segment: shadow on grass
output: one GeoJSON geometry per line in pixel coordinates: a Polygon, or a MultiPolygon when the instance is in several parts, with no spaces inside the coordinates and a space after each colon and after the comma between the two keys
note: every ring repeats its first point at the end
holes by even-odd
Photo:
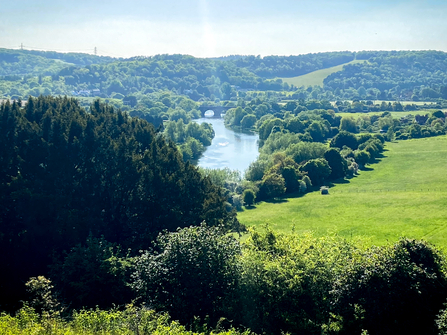
{"type": "Polygon", "coordinates": [[[248,206],[244,206],[245,208],[245,210],[252,210],[258,208],[254,205],[250,205],[248,206]]]}
{"type": "Polygon", "coordinates": [[[336,180],[330,181],[328,185],[327,186],[331,187],[331,188],[336,186],[338,184],[349,184],[350,182],[349,178],[350,179],[354,178],[352,177],[348,177],[344,178],[340,178],[336,180]]]}
{"type": "Polygon", "coordinates": [[[272,204],[279,203],[284,203],[289,201],[286,199],[291,197],[289,196],[286,198],[277,198],[264,200],[264,202],[269,203],[274,203],[272,204]]]}

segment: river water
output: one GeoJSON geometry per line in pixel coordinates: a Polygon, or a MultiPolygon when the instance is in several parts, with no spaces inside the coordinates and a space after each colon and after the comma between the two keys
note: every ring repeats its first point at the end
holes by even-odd
{"type": "Polygon", "coordinates": [[[199,123],[199,124],[205,122],[212,124],[215,134],[212,144],[208,147],[202,156],[198,161],[198,166],[206,168],[223,168],[227,167],[232,170],[238,170],[243,174],[249,166],[251,162],[255,161],[258,155],[258,145],[257,147],[258,138],[257,134],[234,131],[225,127],[223,119],[207,118],[201,118],[195,121],[199,123]]]}

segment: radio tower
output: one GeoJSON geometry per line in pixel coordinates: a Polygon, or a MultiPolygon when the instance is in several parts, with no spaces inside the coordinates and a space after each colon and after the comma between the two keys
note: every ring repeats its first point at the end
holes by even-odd
{"type": "Polygon", "coordinates": [[[97,47],[95,47],[94,50],[94,54],[96,57],[97,53],[97,47]]]}
{"type": "Polygon", "coordinates": [[[23,50],[23,43],[21,43],[21,50],[23,50]]]}

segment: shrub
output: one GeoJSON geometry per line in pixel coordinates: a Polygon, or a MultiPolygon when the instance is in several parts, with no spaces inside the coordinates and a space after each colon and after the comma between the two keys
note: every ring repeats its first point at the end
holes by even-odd
{"type": "Polygon", "coordinates": [[[322,334],[322,328],[329,318],[331,282],[335,273],[334,269],[340,268],[344,259],[341,250],[349,250],[345,243],[332,237],[318,239],[308,235],[301,236],[276,234],[267,228],[264,232],[253,231],[244,246],[242,260],[242,267],[241,286],[239,296],[241,300],[240,305],[241,309],[235,319],[240,323],[258,334],[322,334]]]}
{"type": "Polygon", "coordinates": [[[346,160],[342,157],[338,148],[330,148],[325,152],[324,157],[327,161],[331,169],[330,179],[336,179],[343,178],[345,177],[348,166],[346,160]]]}
{"type": "Polygon", "coordinates": [[[59,312],[62,310],[61,305],[57,298],[57,296],[53,289],[54,287],[49,279],[48,279],[43,276],[36,277],[32,277],[25,285],[30,296],[30,306],[34,308],[37,312],[42,313],[42,312],[53,313],[59,312]]]}
{"type": "Polygon", "coordinates": [[[104,238],[94,238],[90,236],[87,240],[85,244],[79,244],[71,249],[64,259],[55,262],[51,268],[51,276],[54,280],[57,289],[61,291],[63,298],[71,302],[73,308],[90,307],[109,307],[115,304],[124,304],[132,299],[133,295],[126,283],[130,264],[125,255],[115,244],[107,242],[104,238]]]}
{"type": "Polygon", "coordinates": [[[310,176],[305,175],[304,177],[303,175],[302,181],[305,182],[307,188],[308,188],[312,187],[312,183],[310,178],[308,177],[310,176]]]}
{"type": "Polygon", "coordinates": [[[358,142],[356,136],[353,134],[349,132],[341,130],[330,142],[330,147],[337,147],[341,149],[345,146],[346,146],[352,149],[352,150],[356,150],[358,146],[358,142]]]}
{"type": "Polygon", "coordinates": [[[369,152],[362,150],[357,150],[355,153],[355,160],[359,165],[364,167],[370,160],[370,156],[369,152]]]}
{"type": "Polygon", "coordinates": [[[255,200],[255,194],[253,190],[251,189],[245,189],[243,193],[243,200],[246,205],[247,206],[251,206],[254,204],[255,200]]]}
{"type": "Polygon", "coordinates": [[[234,209],[235,207],[237,211],[242,210],[243,202],[243,200],[241,196],[237,194],[232,196],[232,202],[234,209]]]}
{"type": "Polygon", "coordinates": [[[300,187],[299,185],[299,192],[302,193],[306,193],[307,189],[307,187],[306,183],[302,180],[300,180],[299,183],[300,187]]]}
{"type": "Polygon", "coordinates": [[[310,179],[315,186],[322,185],[325,180],[329,177],[331,173],[331,169],[326,159],[314,159],[310,160],[300,167],[300,170],[307,173],[310,179]]]}
{"type": "Polygon", "coordinates": [[[203,320],[209,315],[210,322],[214,323],[221,317],[226,317],[230,312],[234,299],[234,295],[238,281],[239,268],[236,257],[240,254],[240,245],[233,236],[225,235],[223,230],[216,227],[212,228],[208,227],[203,223],[201,226],[182,229],[172,233],[163,233],[158,236],[155,252],[144,251],[135,261],[135,268],[132,282],[132,286],[144,301],[158,310],[167,311],[173,318],[185,323],[191,323],[196,316],[203,320]]]}
{"type": "Polygon", "coordinates": [[[260,191],[268,198],[273,198],[278,197],[284,194],[286,190],[284,178],[282,176],[275,173],[271,173],[263,177],[260,191]]]}
{"type": "Polygon", "coordinates": [[[362,329],[367,329],[369,334],[436,334],[435,318],[447,296],[447,283],[442,255],[428,244],[422,241],[403,239],[391,246],[374,247],[345,263],[345,267],[340,276],[335,282],[334,291],[336,307],[343,319],[343,329],[342,334],[349,334],[360,333],[362,329]]]}
{"type": "Polygon", "coordinates": [[[342,131],[346,131],[352,133],[357,133],[358,131],[358,127],[357,127],[355,119],[351,117],[343,117],[341,120],[340,126],[340,130],[342,131]]]}

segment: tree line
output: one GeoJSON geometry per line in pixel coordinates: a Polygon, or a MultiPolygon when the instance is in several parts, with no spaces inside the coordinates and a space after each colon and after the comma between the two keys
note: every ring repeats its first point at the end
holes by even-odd
{"type": "Polygon", "coordinates": [[[159,55],[151,57],[136,57],[125,59],[118,59],[80,54],[60,54],[53,52],[44,52],[1,49],[0,54],[0,62],[4,77],[0,82],[0,92],[4,97],[25,99],[30,95],[37,97],[41,94],[48,95],[61,95],[79,92],[97,90],[95,95],[104,98],[116,98],[122,100],[125,96],[134,95],[139,100],[148,94],[167,90],[179,95],[185,95],[195,101],[213,102],[223,100],[236,100],[245,97],[247,92],[268,91],[276,92],[277,97],[286,98],[281,93],[289,92],[296,99],[323,99],[334,100],[338,99],[377,100],[434,100],[447,98],[444,79],[446,71],[446,53],[437,51],[330,52],[292,56],[242,56],[212,59],[202,59],[184,55],[159,55]],[[326,78],[323,86],[308,86],[296,87],[281,80],[337,65],[345,64],[355,59],[363,62],[345,65],[341,71],[333,73],[326,78]]]}

